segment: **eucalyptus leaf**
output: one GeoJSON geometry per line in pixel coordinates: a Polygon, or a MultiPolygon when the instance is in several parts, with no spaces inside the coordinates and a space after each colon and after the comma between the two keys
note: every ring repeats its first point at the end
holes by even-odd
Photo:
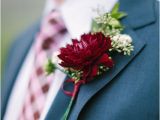
{"type": "Polygon", "coordinates": [[[113,27],[120,27],[121,25],[119,21],[117,19],[113,18],[107,23],[113,27]]]}
{"type": "Polygon", "coordinates": [[[111,12],[111,15],[112,17],[118,19],[116,20],[121,19],[124,17],[128,15],[124,12],[119,11],[119,7],[120,5],[118,1],[113,8],[111,12]]]}
{"type": "Polygon", "coordinates": [[[116,19],[121,19],[126,16],[128,15],[124,12],[119,12],[111,14],[112,17],[116,19]]]}
{"type": "Polygon", "coordinates": [[[118,1],[114,6],[111,12],[111,14],[114,14],[118,12],[120,4],[119,3],[118,1]]]}
{"type": "Polygon", "coordinates": [[[97,32],[100,27],[100,23],[99,25],[95,20],[92,20],[92,23],[91,28],[92,32],[97,32]]]}
{"type": "Polygon", "coordinates": [[[98,25],[96,21],[94,20],[92,20],[92,25],[91,26],[93,31],[94,28],[98,28],[98,25]]]}

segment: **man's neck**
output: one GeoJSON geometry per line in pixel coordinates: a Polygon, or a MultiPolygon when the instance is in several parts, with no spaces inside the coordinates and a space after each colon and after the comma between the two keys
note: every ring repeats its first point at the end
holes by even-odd
{"type": "Polygon", "coordinates": [[[44,13],[45,15],[52,11],[52,10],[56,8],[60,10],[66,26],[69,32],[73,38],[78,37],[82,34],[90,31],[91,23],[91,21],[93,17],[93,9],[95,9],[102,6],[102,7],[106,9],[103,11],[108,12],[112,9],[112,8],[114,5],[118,0],[100,0],[102,1],[94,0],[60,0],[64,2],[63,5],[61,2],[61,5],[57,6],[56,1],[57,0],[47,0],[45,11],[44,13]]]}
{"type": "Polygon", "coordinates": [[[64,0],[53,0],[51,1],[55,2],[56,5],[59,6],[63,4],[64,2],[64,0]]]}
{"type": "Polygon", "coordinates": [[[81,37],[80,36],[81,34],[88,33],[90,31],[91,27],[92,19],[96,16],[96,12],[95,9],[100,8],[102,8],[102,14],[107,12],[111,11],[113,7],[118,0],[68,0],[61,6],[60,10],[66,26],[69,32],[73,38],[81,37]]]}
{"type": "Polygon", "coordinates": [[[45,16],[47,14],[54,9],[60,7],[64,2],[64,0],[47,0],[46,3],[44,11],[45,16]]]}

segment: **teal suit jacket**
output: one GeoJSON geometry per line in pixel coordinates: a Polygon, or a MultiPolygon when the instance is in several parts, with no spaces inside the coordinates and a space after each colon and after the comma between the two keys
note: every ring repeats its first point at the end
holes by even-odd
{"type": "MultiPolygon", "coordinates": [[[[159,116],[159,92],[158,94],[159,86],[159,77],[158,60],[159,56],[158,51],[159,51],[158,28],[159,23],[158,3],[154,0],[120,0],[120,10],[125,11],[129,15],[121,21],[126,27],[124,32],[130,35],[133,39],[133,43],[135,47],[132,55],[128,57],[129,56],[116,55],[112,57],[116,61],[116,66],[111,70],[102,76],[98,78],[94,81],[82,86],[80,90],[76,101],[73,107],[70,115],[68,120],[135,120],[158,120],[159,116]]],[[[2,120],[5,113],[8,100],[17,76],[25,58],[27,53],[31,46],[36,34],[39,30],[40,23],[36,23],[35,25],[31,27],[20,36],[13,44],[9,53],[8,58],[5,69],[4,74],[2,85],[2,120]]],[[[70,98],[61,92],[60,90],[55,100],[52,104],[50,109],[46,117],[46,120],[60,120],[60,119],[64,113],[69,102],[70,98]]]]}

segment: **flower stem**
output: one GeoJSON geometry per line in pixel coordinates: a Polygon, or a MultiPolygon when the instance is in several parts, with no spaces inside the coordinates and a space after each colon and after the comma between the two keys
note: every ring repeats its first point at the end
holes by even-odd
{"type": "Polygon", "coordinates": [[[67,120],[70,112],[71,111],[71,107],[72,107],[74,101],[74,97],[72,97],[69,104],[67,109],[61,120],[67,120]]]}
{"type": "Polygon", "coordinates": [[[65,71],[66,70],[59,68],[57,65],[56,68],[57,69],[62,72],[64,73],[71,78],[73,77],[65,71]]]}
{"type": "Polygon", "coordinates": [[[79,90],[81,83],[78,83],[74,84],[74,89],[72,97],[66,111],[63,116],[61,120],[67,120],[69,116],[72,106],[76,98],[79,91],[79,90]]]}

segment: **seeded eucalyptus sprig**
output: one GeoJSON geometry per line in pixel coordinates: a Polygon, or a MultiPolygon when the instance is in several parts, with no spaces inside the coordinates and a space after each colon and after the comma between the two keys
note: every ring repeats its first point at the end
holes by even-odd
{"type": "Polygon", "coordinates": [[[123,31],[124,27],[120,22],[119,20],[126,16],[127,14],[124,12],[120,12],[119,9],[119,3],[117,3],[114,7],[110,13],[106,13],[99,16],[95,18],[92,22],[92,32],[101,32],[106,36],[113,36],[117,34],[120,34],[121,31],[123,31]]]}
{"type": "Polygon", "coordinates": [[[70,77],[72,77],[71,74],[69,74],[68,70],[62,69],[58,67],[55,63],[53,63],[51,59],[48,59],[46,66],[45,64],[45,69],[46,75],[49,75],[55,72],[56,68],[57,69],[62,72],[69,76],[70,77]]]}
{"type": "Polygon", "coordinates": [[[54,73],[57,67],[56,66],[52,61],[50,58],[45,66],[45,71],[47,75],[51,75],[49,74],[54,73]]]}
{"type": "Polygon", "coordinates": [[[93,20],[92,25],[92,32],[94,33],[98,32],[102,32],[105,36],[110,36],[111,40],[112,49],[111,47],[110,51],[115,51],[119,53],[121,53],[125,55],[130,55],[133,50],[134,50],[134,46],[132,44],[132,39],[129,35],[123,34],[120,33],[124,30],[124,27],[119,20],[128,15],[125,12],[119,11],[119,3],[116,3],[114,7],[111,12],[103,14],[100,15],[93,20]]]}

